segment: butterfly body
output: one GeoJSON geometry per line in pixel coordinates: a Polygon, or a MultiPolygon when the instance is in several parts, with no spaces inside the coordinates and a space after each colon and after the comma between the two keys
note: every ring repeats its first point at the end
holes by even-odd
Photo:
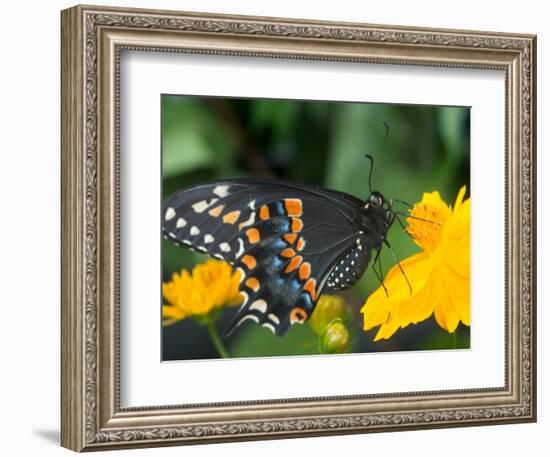
{"type": "Polygon", "coordinates": [[[165,201],[163,209],[163,231],[166,238],[178,245],[205,253],[228,262],[241,272],[242,280],[240,286],[243,302],[230,328],[230,332],[249,319],[268,328],[278,335],[283,335],[294,323],[303,323],[310,317],[321,292],[342,290],[351,287],[364,273],[374,252],[381,250],[391,223],[391,215],[381,194],[372,193],[366,202],[347,194],[319,187],[274,180],[252,179],[236,179],[195,186],[177,192],[165,201]]]}

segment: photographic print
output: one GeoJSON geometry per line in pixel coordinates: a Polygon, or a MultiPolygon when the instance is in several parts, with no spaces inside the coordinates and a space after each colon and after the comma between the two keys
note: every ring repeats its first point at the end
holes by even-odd
{"type": "Polygon", "coordinates": [[[524,34],[135,9],[79,5],[61,12],[61,208],[61,445],[82,451],[502,424],[537,420],[536,339],[536,35],[524,34]],[[253,383],[243,383],[243,373],[254,373],[253,383]],[[307,379],[315,382],[286,382],[290,379],[307,379]]]}
{"type": "Polygon", "coordinates": [[[177,95],[162,95],[162,175],[163,191],[162,228],[162,361],[199,359],[332,354],[470,348],[470,108],[322,101],[230,98],[177,95]]]}

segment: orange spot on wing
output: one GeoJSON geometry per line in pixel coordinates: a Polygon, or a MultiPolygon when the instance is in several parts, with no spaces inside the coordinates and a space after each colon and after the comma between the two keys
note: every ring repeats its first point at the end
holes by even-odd
{"type": "Polygon", "coordinates": [[[289,273],[293,271],[300,266],[301,263],[303,259],[301,256],[294,256],[287,266],[285,270],[285,273],[289,273]]]}
{"type": "Polygon", "coordinates": [[[260,283],[258,279],[254,277],[251,277],[246,280],[245,285],[249,288],[255,292],[257,292],[258,291],[260,287],[260,283]]]}
{"type": "Polygon", "coordinates": [[[244,255],[241,260],[241,262],[247,266],[249,270],[251,270],[255,268],[257,264],[256,260],[253,256],[249,255],[244,255]]]}
{"type": "Polygon", "coordinates": [[[269,219],[270,215],[269,209],[267,205],[263,205],[260,209],[259,216],[260,214],[260,219],[265,220],[269,219]]]}
{"type": "Polygon", "coordinates": [[[240,215],[240,211],[236,210],[228,213],[223,217],[223,222],[229,224],[234,224],[238,219],[240,215]]]}
{"type": "Polygon", "coordinates": [[[260,240],[260,234],[259,230],[255,228],[251,228],[246,231],[246,234],[250,243],[253,244],[258,243],[260,240]]]}
{"type": "Polygon", "coordinates": [[[303,227],[303,223],[301,219],[297,218],[292,218],[291,230],[295,233],[301,231],[303,227]]]}
{"type": "Polygon", "coordinates": [[[284,238],[288,243],[292,245],[295,241],[297,237],[297,235],[295,234],[286,234],[285,233],[284,238]]]}
{"type": "Polygon", "coordinates": [[[299,307],[293,308],[289,315],[292,324],[297,323],[301,323],[305,321],[308,317],[308,316],[307,312],[303,309],[299,307]]]}
{"type": "Polygon", "coordinates": [[[296,248],[299,252],[300,251],[305,247],[305,240],[301,237],[300,237],[297,243],[296,248]]]}
{"type": "Polygon", "coordinates": [[[315,292],[316,283],[315,279],[311,278],[310,279],[309,278],[304,286],[304,290],[308,292],[312,300],[315,301],[316,299],[316,290],[315,292]]]}
{"type": "Polygon", "coordinates": [[[302,214],[302,203],[300,199],[284,199],[285,207],[288,216],[301,216],[302,214]]]}
{"type": "Polygon", "coordinates": [[[302,280],[308,279],[311,273],[311,266],[308,262],[304,262],[300,267],[299,272],[299,278],[302,280]]]}
{"type": "Polygon", "coordinates": [[[295,253],[295,251],[291,248],[286,248],[281,252],[281,256],[289,258],[294,257],[295,253]]]}
{"type": "Polygon", "coordinates": [[[217,217],[220,215],[224,208],[224,205],[220,205],[216,207],[209,211],[209,215],[214,216],[212,217],[217,217]]]}

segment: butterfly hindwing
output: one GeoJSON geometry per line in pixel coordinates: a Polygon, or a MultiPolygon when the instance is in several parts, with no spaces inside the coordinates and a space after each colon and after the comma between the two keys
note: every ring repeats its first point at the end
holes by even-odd
{"type": "Polygon", "coordinates": [[[310,316],[324,286],[332,271],[356,246],[361,237],[358,216],[362,202],[351,196],[310,186],[266,180],[245,179],[219,182],[195,187],[179,192],[167,200],[163,209],[163,229],[165,236],[177,244],[201,251],[230,262],[242,273],[240,288],[244,301],[227,333],[231,332],[245,321],[251,320],[268,328],[278,335],[285,334],[292,324],[305,322],[310,316]]]}

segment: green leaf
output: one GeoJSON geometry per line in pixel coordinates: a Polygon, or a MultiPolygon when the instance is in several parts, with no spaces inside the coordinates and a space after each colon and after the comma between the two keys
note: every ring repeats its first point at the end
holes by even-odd
{"type": "Polygon", "coordinates": [[[268,329],[252,323],[243,325],[231,340],[229,350],[233,357],[257,357],[270,356],[293,355],[309,355],[318,353],[317,338],[308,325],[295,325],[291,327],[287,334],[281,337],[275,335],[268,329]]]}
{"type": "Polygon", "coordinates": [[[234,141],[224,126],[212,112],[208,105],[195,97],[179,96],[163,96],[162,101],[162,162],[163,178],[168,178],[203,168],[222,169],[226,171],[231,168],[226,165],[232,161],[235,150],[234,141]]]}

